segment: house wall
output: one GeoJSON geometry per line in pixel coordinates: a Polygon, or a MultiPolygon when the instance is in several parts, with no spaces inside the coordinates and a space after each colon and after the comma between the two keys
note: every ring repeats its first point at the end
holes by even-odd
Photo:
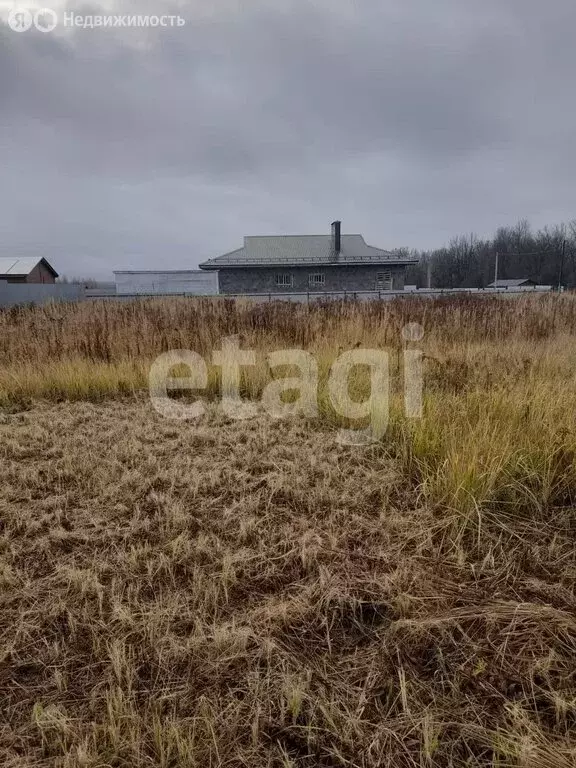
{"type": "Polygon", "coordinates": [[[25,280],[26,283],[41,284],[55,284],[56,280],[52,272],[45,267],[42,263],[38,263],[36,267],[31,271],[25,280]]]}
{"type": "Polygon", "coordinates": [[[55,284],[56,280],[52,272],[41,263],[38,263],[34,269],[27,275],[0,275],[0,280],[12,284],[55,284]]]}
{"type": "Polygon", "coordinates": [[[262,293],[314,293],[348,291],[377,291],[377,274],[390,270],[392,279],[391,290],[403,290],[406,267],[401,265],[378,266],[370,265],[333,266],[326,265],[315,267],[255,268],[224,268],[219,270],[219,285],[221,294],[262,293]],[[277,274],[291,274],[293,278],[292,286],[283,286],[275,284],[277,274]],[[309,274],[321,273],[325,275],[325,285],[309,285],[309,274]]]}

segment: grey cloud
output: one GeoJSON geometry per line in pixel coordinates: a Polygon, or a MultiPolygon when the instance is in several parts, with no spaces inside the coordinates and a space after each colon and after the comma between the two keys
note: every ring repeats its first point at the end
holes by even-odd
{"type": "MultiPolygon", "coordinates": [[[[576,56],[568,42],[576,20],[576,7],[566,0],[543,4],[534,0],[465,4],[451,0],[353,4],[318,2],[215,4],[212,14],[162,2],[117,5],[119,12],[176,12],[187,18],[186,27],[166,30],[79,30],[67,35],[16,34],[0,25],[0,145],[4,160],[0,226],[1,250],[40,251],[67,272],[103,272],[122,265],[161,263],[183,266],[235,246],[243,233],[263,231],[317,231],[335,215],[382,247],[438,245],[451,234],[472,229],[481,233],[526,214],[539,224],[569,215],[569,190],[574,171],[576,114],[569,97],[576,56]]],[[[95,6],[84,6],[75,13],[97,13],[95,6]]]]}

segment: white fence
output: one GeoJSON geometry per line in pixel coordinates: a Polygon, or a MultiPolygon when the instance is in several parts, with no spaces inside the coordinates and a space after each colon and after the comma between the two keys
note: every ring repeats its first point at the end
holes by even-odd
{"type": "Polygon", "coordinates": [[[218,294],[218,277],[216,272],[204,272],[200,270],[183,270],[179,271],[115,271],[116,294],[121,295],[211,295],[218,294]]]}

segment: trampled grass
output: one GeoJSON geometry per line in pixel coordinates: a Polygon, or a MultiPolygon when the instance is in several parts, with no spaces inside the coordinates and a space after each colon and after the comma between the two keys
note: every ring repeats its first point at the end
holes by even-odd
{"type": "Polygon", "coordinates": [[[576,497],[576,301],[569,295],[502,300],[489,299],[305,306],[170,300],[19,309],[0,315],[0,578],[2,585],[0,684],[0,760],[10,766],[361,766],[570,766],[576,762],[576,593],[575,511],[576,497]],[[262,357],[243,385],[255,397],[270,378],[264,352],[299,346],[316,353],[323,373],[341,350],[358,346],[390,349],[393,386],[390,426],[380,443],[362,447],[339,446],[334,435],[338,424],[321,390],[319,417],[278,421],[264,414],[245,422],[232,421],[217,408],[218,378],[211,369],[208,412],[197,422],[169,422],[153,411],[145,392],[149,362],[168,348],[193,348],[208,359],[225,336],[235,334],[262,357]],[[423,418],[407,420],[402,407],[402,329],[407,321],[422,324],[425,361],[423,418]]]}

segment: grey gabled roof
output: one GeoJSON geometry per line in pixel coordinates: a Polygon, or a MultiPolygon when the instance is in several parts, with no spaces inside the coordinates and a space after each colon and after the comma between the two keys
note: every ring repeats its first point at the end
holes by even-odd
{"type": "Polygon", "coordinates": [[[341,235],[341,251],[336,254],[332,249],[332,240],[330,235],[250,236],[244,237],[244,247],[209,260],[199,265],[201,269],[216,269],[228,267],[256,267],[275,266],[371,264],[405,264],[416,263],[417,259],[403,256],[367,245],[362,235],[341,235]]]}
{"type": "Polygon", "coordinates": [[[518,287],[528,283],[535,284],[535,282],[529,278],[520,278],[518,279],[499,279],[491,283],[490,283],[488,287],[497,288],[518,287]]]}
{"type": "Polygon", "coordinates": [[[0,257],[0,275],[8,275],[14,277],[25,277],[29,275],[39,263],[43,263],[53,274],[57,278],[58,274],[44,258],[30,257],[19,258],[17,257],[0,257]]]}

